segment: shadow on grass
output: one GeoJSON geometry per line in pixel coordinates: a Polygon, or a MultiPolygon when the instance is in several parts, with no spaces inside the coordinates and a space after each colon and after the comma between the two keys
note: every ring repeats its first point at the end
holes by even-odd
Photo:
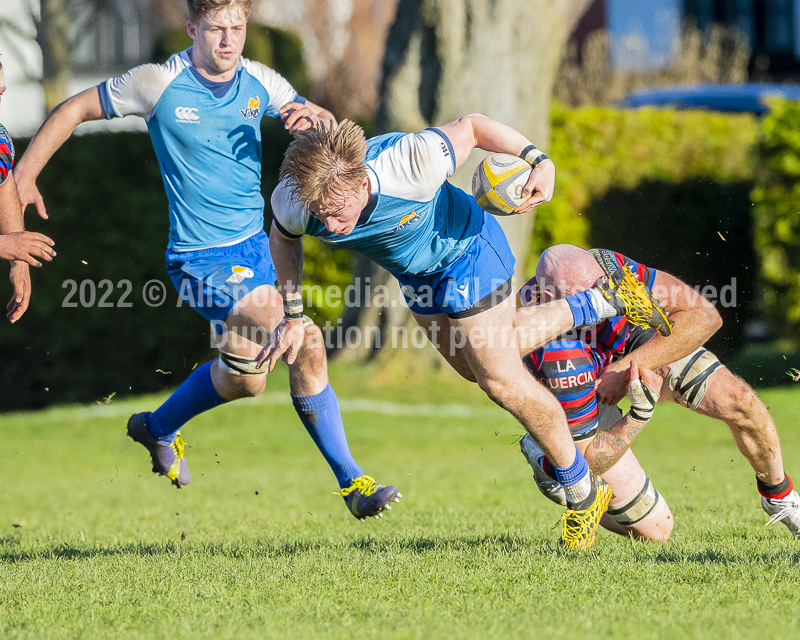
{"type": "Polygon", "coordinates": [[[632,541],[626,548],[601,543],[588,553],[560,550],[554,538],[508,534],[438,537],[425,536],[379,540],[368,537],[352,540],[298,541],[278,542],[261,540],[224,542],[151,542],[120,543],[107,546],[78,546],[62,543],[27,550],[15,535],[0,537],[0,562],[13,564],[41,560],[83,560],[93,558],[129,556],[144,558],[191,558],[199,556],[249,560],[255,558],[290,558],[332,552],[380,555],[403,553],[419,555],[482,550],[487,556],[550,557],[555,556],[567,561],[603,560],[618,564],[645,562],[675,565],[703,565],[736,566],[744,561],[765,564],[780,562],[800,563],[800,550],[788,549],[782,545],[770,551],[749,549],[727,550],[705,547],[691,549],[671,542],[663,546],[632,541]]]}
{"type": "Polygon", "coordinates": [[[365,536],[356,540],[324,541],[293,541],[281,542],[258,540],[211,543],[174,541],[121,543],[105,546],[75,545],[63,542],[31,549],[15,535],[0,537],[0,562],[14,563],[42,560],[78,560],[108,556],[158,557],[163,556],[185,557],[198,555],[248,559],[255,556],[288,558],[324,552],[343,551],[379,555],[389,553],[405,552],[417,555],[442,551],[465,551],[480,549],[501,555],[534,551],[550,555],[556,548],[553,540],[540,540],[509,534],[461,536],[443,538],[425,537],[395,538],[382,542],[365,536]]]}

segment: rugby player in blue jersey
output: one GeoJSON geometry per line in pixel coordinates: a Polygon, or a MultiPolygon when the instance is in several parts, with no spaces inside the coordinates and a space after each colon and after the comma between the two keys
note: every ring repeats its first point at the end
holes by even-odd
{"type": "MultiPolygon", "coordinates": [[[[50,238],[38,233],[24,231],[23,219],[12,169],[15,156],[15,151],[12,139],[7,130],[0,123],[0,259],[11,261],[10,279],[14,289],[14,294],[7,306],[7,318],[13,323],[23,315],[29,304],[31,289],[29,266],[42,267],[40,260],[51,261],[56,254],[52,248],[55,244],[50,238]]],[[[5,77],[2,63],[0,63],[0,102],[6,90],[5,77]]]]}
{"type": "MultiPolygon", "coordinates": [[[[555,165],[516,130],[481,115],[469,115],[452,123],[415,134],[392,133],[365,140],[362,129],[350,122],[303,131],[289,147],[281,171],[282,182],[272,196],[274,218],[270,246],[280,285],[293,312],[275,333],[259,359],[271,368],[284,353],[291,363],[304,345],[305,335],[301,322],[302,236],[316,236],[335,247],[351,249],[368,257],[397,277],[413,315],[440,353],[463,377],[476,382],[496,402],[515,416],[544,446],[566,491],[568,504],[562,541],[564,547],[586,549],[593,544],[599,520],[612,496],[607,484],[592,474],[571,439],[564,415],[556,400],[523,370],[515,330],[515,308],[511,285],[515,261],[498,222],[479,208],[472,197],[446,181],[475,148],[519,155],[534,167],[523,193],[531,196],[516,212],[522,214],[553,196],[555,165]]],[[[619,298],[594,289],[533,312],[554,338],[570,326],[590,324],[617,314],[609,299],[619,303],[619,298]]],[[[646,296],[639,310],[651,321],[655,313],[646,296]]]]}
{"type": "MultiPolygon", "coordinates": [[[[739,449],[754,470],[762,507],[772,522],[783,521],[794,537],[800,539],[800,499],[783,467],[781,448],[775,425],[767,409],[749,385],[729,371],[702,345],[722,324],[717,310],[691,287],[671,275],[650,268],[616,252],[603,249],[584,250],[571,245],[557,245],[546,250],[539,261],[535,277],[520,290],[520,303],[530,306],[582,290],[621,265],[627,265],[655,296],[663,301],[675,326],[671,338],[663,339],[650,330],[641,330],[620,317],[608,320],[579,336],[565,336],[527,354],[524,361],[532,374],[551,390],[566,412],[572,435],[593,470],[603,475],[615,494],[602,525],[613,532],[654,540],[667,540],[673,527],[672,514],[663,497],[654,488],[629,446],[651,417],[656,401],[677,403],[696,412],[726,422],[739,449]],[[629,385],[633,410],[624,416],[616,405],[629,385]],[[645,384],[638,381],[640,371],[645,384]]],[[[543,453],[527,435],[521,442],[522,451],[534,470],[534,478],[543,495],[564,505],[564,494],[543,453]]],[[[526,317],[520,316],[520,325],[526,325],[526,317]]]]}
{"type": "MultiPolygon", "coordinates": [[[[281,119],[293,134],[334,118],[329,112],[299,96],[285,79],[264,65],[242,58],[251,0],[188,0],[189,18],[187,29],[195,44],[162,64],[145,64],[75,96],[57,107],[38,131],[17,170],[22,206],[34,203],[43,218],[47,213],[34,182],[48,160],[81,122],[135,115],[145,118],[168,194],[171,225],[166,268],[181,297],[213,324],[220,357],[197,368],[183,384],[159,409],[130,417],[127,434],[150,451],[154,472],[167,476],[179,489],[191,480],[180,429],[190,418],[229,401],[263,393],[267,374],[254,365],[261,338],[274,329],[285,313],[283,300],[274,286],[275,275],[263,226],[263,199],[260,192],[261,162],[260,122],[264,115],[281,119]]],[[[301,319],[307,347],[290,366],[290,388],[296,412],[334,472],[349,510],[359,519],[378,515],[400,496],[395,487],[379,485],[358,466],[348,448],[337,398],[328,381],[327,366],[321,331],[306,318],[301,319]]]]}

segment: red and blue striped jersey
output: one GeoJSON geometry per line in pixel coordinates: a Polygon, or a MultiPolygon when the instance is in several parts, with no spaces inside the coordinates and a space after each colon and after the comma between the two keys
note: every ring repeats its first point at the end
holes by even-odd
{"type": "MultiPolygon", "coordinates": [[[[626,341],[635,335],[638,328],[628,323],[624,316],[607,319],[585,334],[582,339],[562,339],[551,342],[524,358],[525,365],[536,378],[555,395],[565,412],[571,433],[577,440],[591,438],[596,431],[598,423],[598,407],[595,390],[595,381],[605,366],[615,359],[623,356],[626,341]]],[[[655,279],[656,271],[619,253],[603,249],[592,249],[591,253],[608,276],[622,266],[627,266],[648,289],[652,289],[655,279]]],[[[539,285],[534,277],[523,286],[519,293],[520,301],[524,307],[541,303],[539,285]]]]}
{"type": "Polygon", "coordinates": [[[0,123],[0,184],[4,183],[7,178],[10,174],[13,166],[15,152],[12,140],[10,135],[4,127],[0,123]]]}
{"type": "Polygon", "coordinates": [[[554,341],[533,352],[524,359],[526,367],[540,382],[554,394],[565,412],[571,433],[577,440],[591,437],[595,434],[598,423],[598,407],[595,390],[595,382],[606,363],[602,350],[597,351],[584,341],[571,339],[554,341]]]}

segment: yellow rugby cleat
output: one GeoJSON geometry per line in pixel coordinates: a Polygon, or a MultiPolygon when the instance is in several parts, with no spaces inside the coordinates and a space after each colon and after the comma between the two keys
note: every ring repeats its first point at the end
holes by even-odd
{"type": "Polygon", "coordinates": [[[609,303],[613,306],[633,324],[645,329],[650,328],[656,329],[660,335],[667,336],[671,335],[672,328],[667,313],[653,297],[651,292],[633,274],[628,267],[622,267],[616,271],[604,282],[597,287],[609,303]]]}
{"type": "Polygon", "coordinates": [[[595,541],[602,517],[608,508],[612,495],[611,486],[599,476],[590,472],[593,486],[595,490],[595,499],[587,508],[579,510],[569,509],[562,515],[561,520],[555,525],[564,524],[559,544],[566,549],[587,550],[592,547],[595,541]]]}

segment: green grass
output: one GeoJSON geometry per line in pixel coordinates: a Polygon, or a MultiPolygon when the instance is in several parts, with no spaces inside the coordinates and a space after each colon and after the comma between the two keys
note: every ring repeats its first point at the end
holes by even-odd
{"type": "MultiPolygon", "coordinates": [[[[332,476],[291,410],[284,373],[271,378],[266,400],[234,403],[197,418],[185,431],[193,483],[181,492],[149,473],[146,453],[123,436],[126,414],[154,406],[161,398],[113,399],[109,405],[0,416],[0,637],[5,638],[488,638],[766,638],[793,637],[800,623],[800,548],[781,524],[765,529],[751,470],[736,450],[726,427],[677,407],[662,406],[635,446],[637,454],[676,515],[673,539],[666,545],[641,544],[603,532],[594,550],[579,556],[556,549],[558,508],[539,496],[514,442],[521,429],[471,388],[445,377],[382,376],[350,366],[335,368],[335,382],[343,401],[351,448],[366,471],[399,486],[405,498],[381,521],[358,522],[346,512],[332,476]],[[434,415],[397,404],[451,404],[434,415]],[[358,397],[394,403],[366,412],[358,397]],[[452,417],[461,405],[469,406],[472,416],[452,417]]],[[[762,393],[780,428],[788,471],[800,474],[800,387],[762,393]]]]}

